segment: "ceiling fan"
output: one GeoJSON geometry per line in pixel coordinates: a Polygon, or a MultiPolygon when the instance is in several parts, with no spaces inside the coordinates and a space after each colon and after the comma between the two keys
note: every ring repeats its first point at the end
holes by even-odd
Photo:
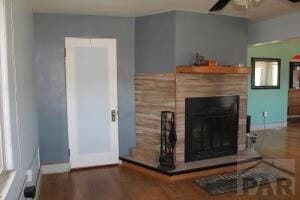
{"type": "MultiPolygon", "coordinates": [[[[219,11],[223,9],[230,1],[231,1],[235,2],[233,3],[239,6],[245,6],[243,7],[247,8],[252,4],[256,4],[261,2],[263,0],[219,0],[209,11],[213,12],[214,11],[219,11]]],[[[297,3],[300,2],[300,0],[286,0],[291,2],[293,3],[297,3]]]]}

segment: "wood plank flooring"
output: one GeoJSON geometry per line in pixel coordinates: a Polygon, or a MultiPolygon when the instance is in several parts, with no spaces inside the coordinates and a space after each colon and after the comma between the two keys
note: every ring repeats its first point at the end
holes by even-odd
{"type": "Polygon", "coordinates": [[[281,158],[295,159],[296,163],[294,176],[296,182],[295,195],[275,194],[269,194],[265,195],[262,193],[253,196],[245,195],[240,195],[236,193],[232,193],[216,196],[212,196],[198,186],[191,180],[174,183],[167,183],[125,168],[119,167],[112,167],[93,169],[74,171],[70,173],[53,175],[43,175],[40,196],[40,200],[130,200],[194,200],[217,199],[223,200],[242,199],[255,199],[272,200],[277,199],[281,200],[288,199],[300,199],[300,122],[294,122],[289,124],[286,130],[258,132],[259,136],[257,149],[264,157],[268,158],[283,159],[281,158]]]}

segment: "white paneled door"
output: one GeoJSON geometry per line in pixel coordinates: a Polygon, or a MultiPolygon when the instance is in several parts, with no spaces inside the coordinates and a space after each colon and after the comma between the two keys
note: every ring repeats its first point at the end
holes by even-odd
{"type": "Polygon", "coordinates": [[[80,168],[107,165],[118,163],[119,152],[118,139],[117,106],[117,72],[116,39],[98,39],[76,38],[65,38],[66,54],[66,82],[67,96],[68,130],[70,154],[70,160],[71,168],[80,168]]]}

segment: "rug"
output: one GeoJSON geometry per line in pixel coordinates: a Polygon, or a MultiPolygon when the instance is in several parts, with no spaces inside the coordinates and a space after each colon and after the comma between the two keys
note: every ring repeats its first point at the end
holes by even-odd
{"type": "Polygon", "coordinates": [[[251,169],[247,169],[237,173],[230,173],[221,175],[217,175],[204,178],[196,180],[195,182],[212,195],[217,195],[226,193],[230,192],[234,192],[245,189],[253,188],[259,185],[280,181],[284,180],[285,178],[274,174],[264,169],[256,168],[251,169]]]}

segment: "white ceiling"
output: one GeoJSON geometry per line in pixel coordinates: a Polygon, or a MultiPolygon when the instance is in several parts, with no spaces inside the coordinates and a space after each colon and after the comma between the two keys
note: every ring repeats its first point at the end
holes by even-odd
{"type": "MultiPolygon", "coordinates": [[[[33,0],[33,8],[35,12],[44,13],[80,14],[95,15],[124,16],[140,16],[174,10],[179,10],[194,11],[203,13],[207,13],[210,8],[218,1],[216,0],[33,0]]],[[[286,0],[263,0],[262,4],[259,7],[250,9],[248,11],[238,10],[234,7],[232,3],[226,6],[226,8],[217,14],[245,17],[252,21],[259,21],[275,17],[297,11],[300,11],[300,4],[295,4],[291,3],[286,0]]]]}

